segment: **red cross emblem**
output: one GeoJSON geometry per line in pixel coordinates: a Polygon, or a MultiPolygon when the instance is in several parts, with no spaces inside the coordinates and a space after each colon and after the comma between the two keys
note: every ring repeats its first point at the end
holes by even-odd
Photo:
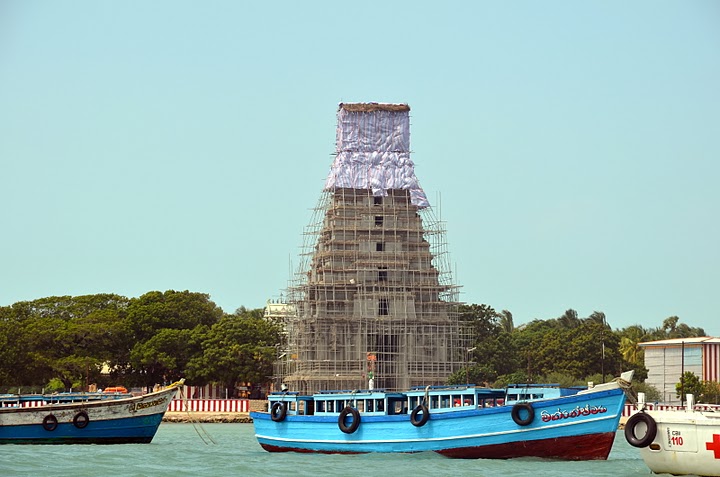
{"type": "Polygon", "coordinates": [[[720,459],[720,434],[713,434],[713,438],[712,442],[706,442],[706,449],[714,452],[714,458],[716,459],[720,459]]]}

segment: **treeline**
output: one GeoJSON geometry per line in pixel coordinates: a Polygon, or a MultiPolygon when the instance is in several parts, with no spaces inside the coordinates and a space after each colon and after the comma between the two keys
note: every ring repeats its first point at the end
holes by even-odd
{"type": "MultiPolygon", "coordinates": [[[[468,350],[467,367],[451,376],[450,383],[485,383],[500,386],[510,383],[539,382],[557,382],[564,385],[579,385],[591,381],[598,383],[610,380],[627,370],[635,370],[635,381],[642,384],[647,377],[647,370],[644,366],[644,353],[638,343],[666,339],[705,336],[705,331],[679,322],[678,316],[667,317],[658,328],[645,328],[635,325],[613,331],[604,313],[597,311],[582,319],[575,310],[570,309],[557,318],[537,320],[515,328],[511,312],[506,310],[499,312],[486,305],[462,305],[460,311],[462,320],[471,326],[475,340],[473,347],[468,350]]],[[[639,384],[634,387],[648,394],[648,399],[658,399],[657,390],[639,384]]]]}
{"type": "MultiPolygon", "coordinates": [[[[102,387],[121,384],[148,388],[184,377],[190,385],[221,383],[231,392],[237,382],[263,384],[269,382],[282,337],[280,326],[263,319],[263,309],[248,310],[243,307],[227,314],[204,294],[186,291],[152,291],[134,299],[110,294],[51,297],[0,307],[0,392],[16,392],[18,388],[50,391],[84,388],[92,382],[102,387]]],[[[449,383],[471,383],[501,386],[508,383],[550,381],[568,385],[607,381],[630,369],[634,369],[636,381],[643,382],[647,376],[640,342],[672,338],[705,336],[704,330],[680,323],[678,317],[669,317],[657,328],[646,328],[636,325],[613,331],[602,311],[581,319],[573,309],[556,318],[534,321],[516,328],[510,311],[496,312],[490,305],[461,305],[461,318],[472,330],[473,344],[462,356],[467,366],[450,377],[449,383]]],[[[652,397],[652,390],[640,388],[652,397]]]]}
{"type": "Polygon", "coordinates": [[[231,391],[238,382],[265,382],[272,373],[272,364],[277,355],[276,346],[280,338],[280,329],[263,319],[263,310],[238,309],[235,313],[225,313],[205,294],[186,291],[153,291],[134,299],[112,294],[102,294],[72,297],[51,297],[0,307],[0,392],[17,392],[17,388],[48,391],[84,388],[92,382],[103,388],[112,385],[136,386],[148,388],[184,377],[192,384],[222,383],[231,391]]]}

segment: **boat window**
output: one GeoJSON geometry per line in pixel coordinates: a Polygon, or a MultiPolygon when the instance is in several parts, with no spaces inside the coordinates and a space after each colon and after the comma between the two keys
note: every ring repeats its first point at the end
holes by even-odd
{"type": "Polygon", "coordinates": [[[437,409],[440,407],[440,403],[439,396],[431,396],[430,399],[430,409],[437,409]]]}
{"type": "Polygon", "coordinates": [[[419,397],[414,396],[410,396],[408,400],[409,408],[412,409],[413,409],[419,405],[419,397]]]}
{"type": "Polygon", "coordinates": [[[356,409],[360,412],[364,412],[365,406],[365,400],[357,400],[356,405],[356,409]]]}
{"type": "Polygon", "coordinates": [[[325,402],[323,401],[317,401],[316,404],[316,408],[317,412],[325,412],[325,402]]]}
{"type": "Polygon", "coordinates": [[[396,399],[388,400],[388,407],[389,405],[388,414],[390,415],[397,414],[406,413],[407,409],[405,400],[396,399]]]}

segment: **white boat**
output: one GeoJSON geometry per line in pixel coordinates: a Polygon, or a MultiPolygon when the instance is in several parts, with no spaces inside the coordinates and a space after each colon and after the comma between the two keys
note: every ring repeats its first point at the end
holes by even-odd
{"type": "Polygon", "coordinates": [[[629,444],[640,449],[641,457],[652,472],[679,475],[692,475],[712,477],[720,476],[720,413],[709,408],[700,410],[695,406],[693,396],[687,395],[687,404],[684,409],[672,410],[650,410],[644,400],[644,396],[640,393],[637,412],[631,415],[626,423],[624,433],[629,444]]]}

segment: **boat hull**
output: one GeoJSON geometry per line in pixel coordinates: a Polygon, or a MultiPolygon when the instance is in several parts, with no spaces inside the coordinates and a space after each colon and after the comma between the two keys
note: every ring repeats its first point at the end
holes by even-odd
{"type": "Polygon", "coordinates": [[[138,397],[70,404],[47,405],[27,408],[0,408],[0,444],[100,444],[145,443],[151,442],[178,387],[177,385],[157,392],[138,397]]]}
{"type": "Polygon", "coordinates": [[[272,452],[291,451],[300,452],[343,453],[397,452],[406,453],[432,451],[451,458],[499,458],[534,457],[569,460],[605,460],[610,452],[625,400],[624,393],[620,388],[602,391],[532,402],[535,418],[527,425],[516,424],[511,415],[512,406],[464,410],[441,413],[430,413],[430,418],[424,426],[413,426],[407,414],[380,416],[362,416],[360,424],[355,432],[348,434],[339,430],[337,416],[288,416],[281,422],[274,422],[268,413],[251,413],[258,441],[264,449],[272,452]]]}
{"type": "Polygon", "coordinates": [[[648,446],[640,449],[641,456],[648,467],[655,473],[663,473],[679,475],[720,476],[720,417],[719,413],[677,410],[679,411],[647,411],[647,414],[656,422],[657,431],[653,440],[648,446]]]}

